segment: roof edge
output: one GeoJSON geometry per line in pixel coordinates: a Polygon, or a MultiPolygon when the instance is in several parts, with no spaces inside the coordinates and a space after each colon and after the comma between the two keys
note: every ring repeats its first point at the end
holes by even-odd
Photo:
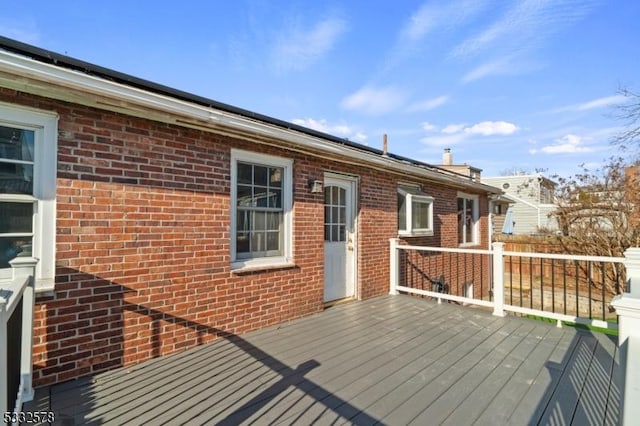
{"type": "MultiPolygon", "coordinates": [[[[154,95],[171,98],[210,110],[217,110],[227,114],[278,128],[282,131],[295,133],[355,150],[361,151],[370,155],[370,160],[376,159],[375,163],[381,167],[380,160],[393,161],[396,167],[386,163],[387,168],[393,169],[400,165],[414,168],[413,172],[451,185],[472,188],[490,193],[496,193],[495,187],[477,182],[471,181],[469,177],[443,168],[402,156],[389,153],[383,156],[383,151],[364,145],[268,116],[257,113],[169,87],[70,57],[7,38],[0,36],[0,48],[15,55],[71,73],[75,76],[85,75],[89,78],[98,79],[105,82],[135,89],[154,95]]],[[[110,92],[109,96],[114,96],[114,92],[110,92]]]]}

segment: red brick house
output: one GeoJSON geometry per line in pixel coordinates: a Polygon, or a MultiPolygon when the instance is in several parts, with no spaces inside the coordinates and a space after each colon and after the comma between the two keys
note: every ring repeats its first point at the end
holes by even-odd
{"type": "Polygon", "coordinates": [[[33,357],[35,385],[50,384],[179,351],[230,334],[237,334],[320,311],[326,302],[346,298],[369,298],[389,292],[389,239],[399,236],[407,241],[447,247],[488,247],[488,197],[501,191],[457,174],[265,116],[212,101],[0,37],[0,245],[0,274],[6,273],[9,259],[23,255],[38,257],[33,357]]]}

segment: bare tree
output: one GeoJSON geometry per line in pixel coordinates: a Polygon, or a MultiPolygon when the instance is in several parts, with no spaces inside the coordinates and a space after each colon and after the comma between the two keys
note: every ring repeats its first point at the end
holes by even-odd
{"type": "Polygon", "coordinates": [[[499,173],[500,176],[522,176],[531,174],[530,170],[525,168],[513,166],[513,167],[508,168],[501,171],[499,173]]]}
{"type": "MultiPolygon", "coordinates": [[[[557,208],[551,215],[556,217],[562,233],[556,237],[563,251],[570,253],[597,256],[622,257],[629,247],[640,247],[640,93],[628,88],[620,88],[618,92],[626,98],[625,102],[617,105],[612,116],[623,123],[623,130],[612,139],[612,144],[624,151],[624,157],[610,157],[600,169],[590,170],[583,166],[582,171],[569,178],[554,176],[554,180],[558,183],[556,194],[557,208]]],[[[624,268],[618,266],[608,269],[605,274],[604,284],[609,294],[618,294],[625,290],[621,287],[625,281],[624,268]]],[[[591,281],[590,271],[582,270],[583,276],[587,277],[590,285],[600,285],[591,281]]],[[[579,266],[585,270],[588,266],[579,266]]]]}
{"type": "MultiPolygon", "coordinates": [[[[638,166],[629,164],[623,157],[611,157],[603,167],[597,171],[583,168],[582,172],[568,178],[555,177],[559,184],[556,192],[557,210],[551,214],[556,217],[562,233],[558,238],[558,242],[566,252],[585,255],[621,257],[629,247],[640,246],[640,183],[638,166]]],[[[608,292],[616,294],[621,293],[622,273],[620,268],[613,268],[607,275],[608,292]]]]}
{"type": "Polygon", "coordinates": [[[640,153],[640,93],[625,87],[618,89],[618,93],[626,98],[626,102],[618,105],[615,108],[614,118],[623,122],[624,130],[613,138],[614,144],[631,151],[637,157],[640,153]]]}

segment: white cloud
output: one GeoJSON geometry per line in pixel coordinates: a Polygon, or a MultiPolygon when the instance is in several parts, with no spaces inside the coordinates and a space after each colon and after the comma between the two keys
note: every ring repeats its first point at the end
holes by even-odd
{"type": "Polygon", "coordinates": [[[412,15],[402,29],[401,34],[404,39],[415,42],[423,39],[431,32],[444,27],[448,29],[454,28],[464,23],[477,14],[486,6],[487,2],[478,0],[457,0],[459,1],[437,2],[427,2],[421,5],[419,9],[412,15]]]}
{"type": "Polygon", "coordinates": [[[505,74],[508,69],[507,65],[504,60],[496,60],[498,61],[488,62],[477,67],[472,70],[463,76],[462,81],[463,83],[467,83],[475,81],[481,79],[490,75],[496,75],[505,74]]]}
{"type": "Polygon", "coordinates": [[[576,112],[585,111],[606,107],[622,103],[628,99],[623,95],[611,95],[613,96],[608,96],[590,100],[585,102],[568,105],[563,106],[549,111],[551,113],[576,112]]]}
{"type": "Polygon", "coordinates": [[[466,84],[487,77],[501,75],[516,75],[531,72],[541,68],[541,64],[530,61],[516,55],[509,55],[483,63],[470,71],[462,77],[461,81],[466,84]]]}
{"type": "Polygon", "coordinates": [[[515,124],[504,121],[483,121],[469,126],[465,124],[450,124],[444,127],[440,132],[447,134],[465,133],[469,135],[480,135],[484,136],[501,135],[509,135],[514,133],[519,129],[515,124]]]}
{"type": "Polygon", "coordinates": [[[461,78],[463,83],[469,83],[492,75],[515,75],[529,73],[541,68],[542,64],[532,61],[530,53],[544,45],[552,37],[568,26],[581,19],[592,10],[599,0],[519,0],[501,4],[506,5],[506,9],[497,5],[492,12],[493,20],[488,16],[489,25],[467,38],[452,49],[450,53],[451,57],[462,60],[482,56],[484,62],[478,65],[461,78]]]}
{"type": "Polygon", "coordinates": [[[362,132],[357,132],[352,136],[351,140],[365,145],[369,145],[368,144],[367,140],[368,138],[366,134],[362,132]]]}
{"type": "MultiPolygon", "coordinates": [[[[584,145],[584,138],[581,137],[574,134],[568,134],[554,142],[556,143],[542,147],[539,151],[546,154],[566,154],[583,153],[594,152],[593,148],[584,145]]],[[[530,150],[535,154],[539,150],[530,150]]]]}
{"type": "MultiPolygon", "coordinates": [[[[475,136],[492,136],[497,135],[504,136],[512,134],[520,129],[515,124],[504,121],[484,121],[472,125],[460,124],[450,124],[444,127],[440,130],[440,134],[425,137],[420,141],[426,145],[438,147],[455,145],[475,136]]],[[[423,123],[423,129],[429,131],[435,130],[437,127],[429,123],[423,123]]]]}
{"type": "Polygon", "coordinates": [[[449,124],[442,129],[441,132],[447,134],[452,134],[461,132],[465,128],[466,124],[449,124]]]}
{"type": "Polygon", "coordinates": [[[495,53],[499,51],[503,53],[524,52],[536,47],[546,39],[584,16],[592,10],[598,0],[560,0],[554,1],[522,0],[515,2],[504,14],[496,13],[499,17],[487,28],[469,37],[453,49],[452,56],[464,58],[486,52],[495,53]]]}
{"type": "Polygon", "coordinates": [[[365,87],[346,97],[342,100],[341,105],[345,109],[357,111],[372,115],[380,115],[394,110],[400,107],[406,101],[406,94],[404,90],[392,86],[375,88],[373,87],[365,87]]]}
{"type": "Polygon", "coordinates": [[[434,125],[428,122],[423,122],[421,125],[422,129],[429,132],[438,130],[437,129],[437,126],[434,125]]]}
{"type": "Polygon", "coordinates": [[[576,110],[581,111],[589,110],[604,107],[621,103],[628,99],[623,95],[614,95],[593,100],[577,105],[576,106],[576,110]]]}
{"type": "Polygon", "coordinates": [[[347,30],[347,25],[344,20],[337,18],[330,18],[320,22],[308,30],[303,30],[296,27],[283,31],[272,50],[271,58],[274,66],[278,71],[298,70],[304,69],[318,61],[333,48],[339,38],[347,30]]]}
{"type": "Polygon", "coordinates": [[[499,135],[509,135],[514,133],[519,129],[515,124],[503,121],[485,121],[473,125],[464,129],[465,132],[471,134],[479,134],[484,136],[499,135]]]}
{"type": "Polygon", "coordinates": [[[428,111],[436,108],[446,103],[450,100],[450,96],[445,95],[430,99],[419,102],[414,103],[407,108],[409,112],[424,111],[428,111]]]}
{"type": "Polygon", "coordinates": [[[358,131],[345,124],[330,124],[324,119],[318,120],[311,118],[302,119],[298,118],[292,120],[292,123],[325,133],[346,138],[359,143],[365,143],[367,139],[366,134],[361,131],[358,131]]]}

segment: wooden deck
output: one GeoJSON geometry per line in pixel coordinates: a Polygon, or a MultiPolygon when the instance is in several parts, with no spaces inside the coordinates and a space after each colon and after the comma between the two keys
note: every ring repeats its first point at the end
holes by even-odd
{"type": "Polygon", "coordinates": [[[603,335],[567,328],[559,329],[547,323],[514,317],[498,318],[480,309],[432,302],[407,296],[390,296],[334,306],[322,313],[242,336],[233,336],[175,355],[154,360],[132,367],[37,390],[36,399],[24,409],[54,410],[58,424],[310,424],[523,425],[536,424],[617,425],[621,386],[615,341],[603,335]]]}

